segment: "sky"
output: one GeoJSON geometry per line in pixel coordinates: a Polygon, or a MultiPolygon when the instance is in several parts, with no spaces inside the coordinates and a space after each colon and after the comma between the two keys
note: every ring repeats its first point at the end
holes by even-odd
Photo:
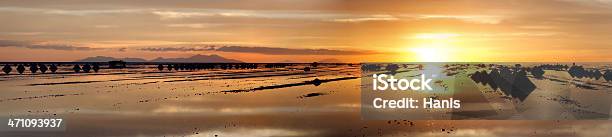
{"type": "Polygon", "coordinates": [[[72,61],[92,56],[131,57],[150,59],[161,57],[168,58],[215,54],[228,58],[251,62],[275,62],[284,61],[309,62],[327,59],[336,59],[346,62],[393,62],[432,61],[461,62],[516,61],[537,62],[612,61],[612,4],[610,0],[438,0],[425,0],[411,1],[401,0],[379,1],[357,0],[268,0],[264,1],[242,0],[189,0],[179,1],[157,0],[53,0],[1,0],[0,5],[0,61],[72,61]]]}

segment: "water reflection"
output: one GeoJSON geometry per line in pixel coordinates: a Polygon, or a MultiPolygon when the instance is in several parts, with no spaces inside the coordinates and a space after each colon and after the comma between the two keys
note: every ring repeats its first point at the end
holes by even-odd
{"type": "Polygon", "coordinates": [[[223,91],[256,89],[262,87],[300,83],[317,78],[321,81],[349,77],[360,77],[359,67],[321,65],[305,73],[302,66],[269,69],[226,71],[213,70],[186,72],[152,73],[159,71],[155,66],[122,72],[101,72],[97,74],[52,74],[27,77],[12,76],[2,77],[0,97],[0,114],[4,116],[36,115],[47,116],[62,115],[68,124],[65,132],[0,132],[4,136],[193,136],[376,136],[511,136],[604,136],[612,133],[612,124],[608,121],[432,121],[412,121],[400,120],[394,121],[362,120],[360,113],[360,90],[361,84],[359,78],[325,82],[317,86],[312,83],[294,86],[236,93],[223,91]],[[63,96],[14,100],[6,99],[42,96],[52,94],[79,94],[72,96],[63,96]],[[85,80],[93,80],[101,82],[42,85],[31,86],[31,84],[76,82],[85,80]],[[318,92],[325,95],[306,97],[299,97],[318,92]],[[163,82],[171,80],[177,82],[163,82]]]}

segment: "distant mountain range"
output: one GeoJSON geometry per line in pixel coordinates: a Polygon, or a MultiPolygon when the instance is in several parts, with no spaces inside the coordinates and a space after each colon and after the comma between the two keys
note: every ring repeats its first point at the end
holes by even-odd
{"type": "Polygon", "coordinates": [[[118,58],[103,56],[98,56],[94,57],[90,57],[83,59],[75,61],[76,62],[106,62],[116,60],[122,60],[128,62],[147,62],[147,60],[139,58],[118,58]]]}
{"type": "Polygon", "coordinates": [[[238,60],[225,58],[215,54],[209,55],[202,55],[198,54],[187,58],[165,58],[159,57],[152,60],[147,60],[140,58],[118,58],[103,56],[90,57],[83,59],[74,61],[77,62],[106,62],[116,60],[122,60],[128,62],[176,62],[197,63],[242,63],[242,61],[238,60]]]}
{"type": "Polygon", "coordinates": [[[284,60],[280,61],[275,63],[299,63],[299,62],[291,60],[284,60]]]}
{"type": "Polygon", "coordinates": [[[331,58],[327,59],[324,59],[317,62],[321,63],[343,63],[343,61],[337,59],[331,58]]]}
{"type": "MultiPolygon", "coordinates": [[[[342,61],[337,59],[331,58],[327,58],[329,59],[325,59],[318,61],[315,62],[322,63],[345,63],[342,61]]],[[[310,62],[303,62],[291,60],[283,60],[275,63],[312,63],[310,62]]]]}

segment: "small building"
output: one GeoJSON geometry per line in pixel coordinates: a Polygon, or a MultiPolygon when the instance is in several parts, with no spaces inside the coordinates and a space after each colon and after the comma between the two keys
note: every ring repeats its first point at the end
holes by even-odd
{"type": "Polygon", "coordinates": [[[126,62],[125,62],[121,60],[117,61],[110,61],[108,62],[109,66],[110,69],[125,68],[126,68],[126,62]]]}

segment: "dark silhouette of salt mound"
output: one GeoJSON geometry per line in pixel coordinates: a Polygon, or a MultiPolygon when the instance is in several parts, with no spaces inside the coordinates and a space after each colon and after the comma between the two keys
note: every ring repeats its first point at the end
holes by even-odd
{"type": "Polygon", "coordinates": [[[55,73],[57,70],[58,69],[56,65],[54,64],[52,64],[49,68],[49,70],[53,73],[55,73]]]}
{"type": "Polygon", "coordinates": [[[89,73],[91,69],[91,66],[89,64],[85,64],[82,68],[82,69],[85,73],[89,73]]]}
{"type": "Polygon", "coordinates": [[[587,78],[599,80],[599,78],[600,80],[603,76],[605,80],[605,72],[603,75],[599,70],[595,69],[588,70],[581,66],[573,65],[568,69],[568,73],[569,73],[571,77],[576,78],[587,78]]]}
{"type": "Polygon", "coordinates": [[[612,71],[608,70],[607,69],[603,75],[603,78],[607,81],[609,82],[612,81],[612,71]]]}
{"type": "Polygon", "coordinates": [[[38,65],[34,64],[30,64],[29,71],[30,69],[31,73],[36,73],[38,70],[38,65]]]}
{"type": "Polygon", "coordinates": [[[2,68],[3,72],[6,72],[4,73],[8,74],[12,71],[12,67],[8,64],[7,64],[2,68]]]}
{"type": "Polygon", "coordinates": [[[164,70],[164,66],[161,64],[159,64],[158,67],[157,67],[159,71],[163,71],[164,70]]]}
{"type": "Polygon", "coordinates": [[[530,71],[531,73],[534,77],[539,79],[543,78],[544,73],[545,73],[543,69],[540,67],[534,67],[533,69],[532,67],[530,71]]]}
{"type": "Polygon", "coordinates": [[[310,81],[313,85],[318,86],[322,84],[322,81],[320,79],[316,78],[314,80],[310,81]]]}
{"type": "Polygon", "coordinates": [[[484,70],[475,72],[476,73],[471,74],[470,78],[477,83],[490,86],[494,90],[500,89],[505,95],[508,95],[514,98],[518,98],[522,102],[536,87],[528,78],[526,75],[527,74],[524,70],[517,67],[513,70],[505,67],[501,67],[500,70],[496,69],[492,69],[490,73],[488,73],[484,70]]]}
{"type": "Polygon", "coordinates": [[[364,64],[361,66],[361,70],[364,72],[375,71],[380,71],[378,70],[382,69],[380,65],[376,64],[364,64]]]}
{"type": "Polygon", "coordinates": [[[76,72],[74,73],[79,73],[81,71],[81,67],[77,64],[75,64],[73,68],[73,70],[76,72]]]}
{"type": "Polygon", "coordinates": [[[47,73],[45,72],[49,69],[45,66],[47,65],[41,64],[39,64],[39,68],[42,74],[43,73],[47,73]]]}
{"type": "Polygon", "coordinates": [[[17,68],[17,70],[19,74],[23,74],[24,70],[25,72],[25,66],[24,68],[23,64],[19,64],[17,68]]]}
{"type": "Polygon", "coordinates": [[[396,64],[388,64],[385,68],[385,70],[389,71],[390,74],[394,75],[396,74],[398,69],[399,69],[399,66],[396,64]]]}
{"type": "Polygon", "coordinates": [[[93,68],[94,72],[98,73],[97,72],[99,71],[100,67],[98,63],[93,63],[93,68]]]}
{"type": "Polygon", "coordinates": [[[168,64],[167,66],[167,70],[170,71],[172,71],[173,67],[173,65],[172,64],[168,64]]]}
{"type": "Polygon", "coordinates": [[[314,68],[316,68],[318,66],[318,62],[314,62],[310,65],[314,68]]]}

